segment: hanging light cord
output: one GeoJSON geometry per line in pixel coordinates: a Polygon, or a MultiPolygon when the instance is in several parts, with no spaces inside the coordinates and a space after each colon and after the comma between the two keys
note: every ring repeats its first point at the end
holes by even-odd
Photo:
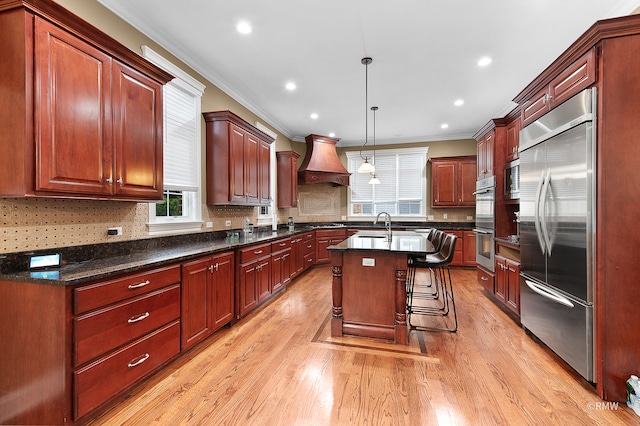
{"type": "Polygon", "coordinates": [[[366,161],[366,157],[362,156],[362,152],[368,141],[368,65],[372,62],[372,58],[366,57],[361,59],[361,63],[365,65],[365,140],[360,150],[360,157],[366,161]]]}
{"type": "Polygon", "coordinates": [[[371,109],[373,112],[373,160],[372,165],[376,166],[375,165],[376,163],[375,159],[376,151],[375,146],[376,148],[376,112],[379,108],[376,106],[372,106],[371,109]]]}

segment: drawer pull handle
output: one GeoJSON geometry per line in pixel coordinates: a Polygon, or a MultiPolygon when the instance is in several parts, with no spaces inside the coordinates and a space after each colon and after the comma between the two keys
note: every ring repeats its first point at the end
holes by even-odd
{"type": "Polygon", "coordinates": [[[486,281],[488,281],[488,278],[483,276],[482,275],[481,280],[486,281]]]}
{"type": "Polygon", "coordinates": [[[149,282],[151,281],[147,280],[146,281],[138,283],[139,284],[132,284],[127,287],[130,289],[135,289],[143,287],[151,283],[149,282]]]}
{"type": "Polygon", "coordinates": [[[150,356],[147,352],[146,354],[145,354],[137,359],[137,360],[129,362],[128,365],[128,367],[135,367],[141,364],[147,360],[150,356]]]}
{"type": "Polygon", "coordinates": [[[145,312],[145,313],[137,315],[138,316],[131,317],[128,321],[130,324],[138,322],[150,316],[149,312],[145,312]]]}
{"type": "Polygon", "coordinates": [[[285,243],[279,243],[280,248],[281,247],[283,247],[287,244],[285,243]]]}
{"type": "Polygon", "coordinates": [[[257,251],[253,251],[255,252],[253,253],[257,255],[262,253],[264,251],[260,250],[255,250],[257,251]]]}
{"type": "Polygon", "coordinates": [[[307,245],[307,248],[312,248],[312,245],[307,245]]]}

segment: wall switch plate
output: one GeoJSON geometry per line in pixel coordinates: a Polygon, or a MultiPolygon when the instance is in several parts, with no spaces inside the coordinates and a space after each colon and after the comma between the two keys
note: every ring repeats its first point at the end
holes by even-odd
{"type": "Polygon", "coordinates": [[[227,227],[231,227],[231,220],[226,220],[225,222],[225,226],[227,227]]]}
{"type": "Polygon", "coordinates": [[[375,259],[373,258],[362,258],[362,266],[374,267],[375,265],[375,259]]]}
{"type": "Polygon", "coordinates": [[[120,236],[123,234],[122,227],[116,227],[112,228],[108,228],[107,236],[120,236]]]}
{"type": "Polygon", "coordinates": [[[444,213],[443,215],[443,219],[447,219],[448,218],[448,214],[444,213]]]}
{"type": "Polygon", "coordinates": [[[212,228],[213,226],[213,222],[209,221],[207,222],[206,223],[206,228],[212,228]]]}
{"type": "Polygon", "coordinates": [[[343,221],[347,220],[347,216],[341,216],[341,220],[343,221]]]}
{"type": "Polygon", "coordinates": [[[429,220],[434,220],[434,216],[432,215],[428,215],[427,218],[429,220]]]}
{"type": "Polygon", "coordinates": [[[473,216],[467,216],[466,219],[469,220],[473,220],[473,216]]]}

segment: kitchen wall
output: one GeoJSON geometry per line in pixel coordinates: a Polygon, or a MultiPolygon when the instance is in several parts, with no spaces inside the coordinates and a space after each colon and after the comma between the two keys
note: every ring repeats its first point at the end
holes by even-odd
{"type": "MultiPolygon", "coordinates": [[[[147,227],[149,203],[52,199],[0,199],[0,253],[35,250],[75,245],[81,245],[149,238],[147,227]],[[123,236],[107,237],[107,227],[123,227],[123,236]]],[[[292,141],[179,60],[153,41],[110,12],[95,0],[57,0],[58,3],[113,37],[133,51],[141,53],[141,46],[146,44],[206,86],[202,102],[202,111],[230,110],[251,123],[260,122],[277,134],[276,151],[295,150],[301,154],[300,163],[306,150],[305,143],[292,141]]],[[[300,196],[307,206],[313,206],[313,214],[309,214],[310,209],[281,209],[277,212],[282,224],[288,216],[293,216],[297,222],[328,222],[339,221],[346,213],[346,189],[325,184],[300,186],[300,196]]],[[[203,231],[220,230],[226,229],[225,220],[231,219],[233,228],[240,228],[242,216],[248,216],[257,224],[257,208],[247,207],[212,207],[202,204],[202,221],[213,223],[213,228],[203,228],[203,231]]],[[[475,140],[421,143],[420,146],[429,146],[429,156],[475,155],[475,140]]],[[[448,221],[464,221],[473,211],[430,209],[428,214],[433,214],[436,221],[447,211],[448,221]]],[[[204,183],[204,124],[203,120],[203,179],[204,183]]],[[[345,148],[339,151],[346,165],[345,148]]]]}

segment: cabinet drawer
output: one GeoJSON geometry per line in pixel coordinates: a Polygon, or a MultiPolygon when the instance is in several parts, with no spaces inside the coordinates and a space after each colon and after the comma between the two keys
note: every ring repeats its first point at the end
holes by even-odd
{"type": "Polygon", "coordinates": [[[302,236],[302,241],[307,241],[315,238],[315,231],[311,231],[309,232],[305,232],[302,236]]]}
{"type": "Polygon", "coordinates": [[[494,294],[494,276],[488,272],[480,268],[477,268],[477,279],[479,284],[483,286],[486,290],[492,294],[494,294]]]}
{"type": "Polygon", "coordinates": [[[306,269],[315,264],[315,251],[304,255],[304,269],[306,269]]]}
{"type": "Polygon", "coordinates": [[[240,263],[245,263],[252,260],[262,257],[271,253],[271,243],[266,243],[268,244],[257,245],[246,248],[240,250],[240,263]]]}
{"type": "Polygon", "coordinates": [[[180,265],[173,265],[166,267],[134,274],[108,281],[101,282],[84,286],[74,289],[74,313],[79,314],[111,304],[122,300],[140,295],[180,282],[180,265]]]}
{"type": "Polygon", "coordinates": [[[118,347],[136,339],[172,321],[180,318],[180,285],[177,284],[171,287],[146,295],[141,296],[111,307],[80,316],[74,320],[75,338],[75,365],[81,365],[118,347]]]}
{"type": "Polygon", "coordinates": [[[316,239],[330,239],[343,241],[346,237],[346,229],[320,229],[316,231],[316,239]]]}
{"type": "Polygon", "coordinates": [[[291,238],[287,238],[285,239],[276,241],[276,242],[271,243],[271,250],[272,252],[276,252],[284,250],[288,248],[291,248],[292,242],[291,238]]]}
{"type": "Polygon", "coordinates": [[[180,349],[180,324],[178,320],[160,329],[110,355],[74,373],[75,402],[74,407],[75,419],[81,417],[100,405],[119,392],[160,366],[179,353],[180,349]]]}
{"type": "Polygon", "coordinates": [[[312,253],[315,253],[315,248],[316,244],[315,239],[304,241],[301,244],[301,250],[304,256],[312,253]]]}

